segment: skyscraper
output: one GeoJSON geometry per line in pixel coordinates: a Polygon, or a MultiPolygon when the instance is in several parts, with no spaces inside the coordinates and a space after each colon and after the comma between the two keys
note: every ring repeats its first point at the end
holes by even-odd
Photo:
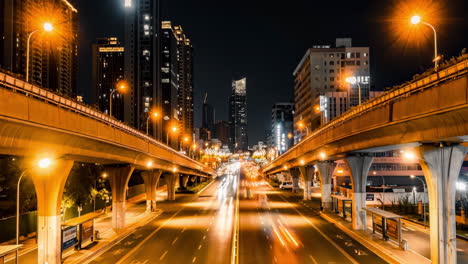
{"type": "Polygon", "coordinates": [[[359,87],[361,87],[361,101],[363,102],[369,98],[370,90],[370,68],[369,64],[370,58],[369,51],[369,47],[352,47],[351,39],[347,38],[338,38],[334,47],[328,46],[314,46],[308,50],[296,68],[293,74],[295,78],[295,108],[294,123],[297,124],[301,121],[307,129],[296,129],[296,137],[300,139],[308,130],[310,131],[321,125],[322,118],[329,121],[348,109],[359,104],[359,87]],[[350,84],[345,82],[347,77],[356,77],[357,84],[350,84]]]}
{"type": "Polygon", "coordinates": [[[293,144],[293,123],[294,107],[294,103],[284,102],[286,103],[277,103],[273,105],[271,115],[271,142],[269,142],[269,145],[274,145],[277,149],[278,153],[283,153],[290,148],[293,144]]]}
{"type": "Polygon", "coordinates": [[[246,84],[246,78],[240,78],[242,79],[232,81],[232,93],[229,99],[229,115],[230,135],[230,139],[232,147],[235,151],[240,150],[248,150],[247,121],[247,117],[246,84]]]}
{"type": "MultiPolygon", "coordinates": [[[[124,78],[124,48],[114,36],[110,38],[102,38],[97,40],[97,43],[92,45],[93,71],[93,99],[92,103],[97,105],[102,112],[109,114],[110,100],[111,93],[115,90],[117,82],[124,78]]],[[[124,121],[124,110],[123,95],[114,91],[112,101],[112,116],[119,120],[124,121]]]]}
{"type": "MultiPolygon", "coordinates": [[[[160,0],[151,1],[145,0],[124,0],[124,6],[126,10],[125,19],[125,66],[124,75],[126,80],[130,86],[129,92],[124,96],[125,108],[125,121],[130,124],[141,130],[146,130],[146,120],[149,114],[152,109],[161,109],[162,105],[162,90],[160,86],[160,45],[159,41],[161,21],[160,16],[160,0]]],[[[154,120],[150,124],[149,130],[151,135],[158,139],[162,139],[161,124],[161,120],[154,120]]]]}
{"type": "Polygon", "coordinates": [[[28,37],[31,35],[30,41],[29,82],[68,96],[76,96],[76,85],[78,42],[78,12],[67,0],[6,0],[0,2],[0,68],[23,77],[26,75],[26,49],[28,37]],[[53,29],[50,33],[40,30],[45,22],[53,24],[53,29]]]}
{"type": "Polygon", "coordinates": [[[174,26],[175,34],[177,38],[177,49],[178,71],[178,82],[179,86],[178,93],[178,107],[181,130],[184,134],[192,136],[193,132],[194,122],[193,85],[193,48],[190,39],[185,34],[181,26],[174,26]]]}

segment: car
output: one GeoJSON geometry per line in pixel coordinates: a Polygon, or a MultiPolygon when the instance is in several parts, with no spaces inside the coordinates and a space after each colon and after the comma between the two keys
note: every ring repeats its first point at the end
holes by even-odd
{"type": "Polygon", "coordinates": [[[291,189],[293,188],[293,184],[292,181],[284,181],[280,184],[279,188],[283,190],[286,189],[291,189]]]}

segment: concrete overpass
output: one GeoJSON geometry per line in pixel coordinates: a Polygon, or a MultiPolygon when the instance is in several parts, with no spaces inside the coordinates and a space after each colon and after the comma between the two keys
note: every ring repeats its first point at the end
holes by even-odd
{"type": "MultiPolygon", "coordinates": [[[[424,78],[396,88],[353,109],[309,134],[306,138],[286,152],[262,168],[263,174],[269,175],[284,171],[291,171],[294,177],[303,177],[304,182],[310,182],[316,169],[321,181],[323,208],[330,209],[331,176],[335,165],[334,160],[343,159],[351,175],[352,187],[352,220],[354,229],[365,229],[365,203],[366,180],[373,157],[371,153],[394,150],[402,150],[415,153],[415,157],[422,167],[428,187],[430,210],[431,259],[433,263],[456,263],[455,195],[457,179],[467,151],[468,131],[468,60],[465,60],[424,78]]],[[[310,190],[306,188],[303,198],[310,199],[310,190]]]]}
{"type": "Polygon", "coordinates": [[[39,263],[60,264],[61,232],[60,207],[64,185],[75,161],[104,164],[112,187],[113,227],[117,230],[124,228],[126,191],[129,179],[135,169],[145,170],[142,174],[146,186],[147,202],[148,211],[155,208],[155,189],[160,176],[164,173],[168,187],[168,199],[175,200],[175,185],[180,175],[185,184],[189,176],[212,177],[215,173],[212,169],[172,149],[150,137],[120,122],[83,104],[24,82],[6,74],[0,73],[0,154],[23,156],[27,161],[27,175],[32,177],[36,191],[38,203],[38,231],[39,263]],[[38,161],[48,157],[52,162],[47,169],[38,167],[38,161]]]}

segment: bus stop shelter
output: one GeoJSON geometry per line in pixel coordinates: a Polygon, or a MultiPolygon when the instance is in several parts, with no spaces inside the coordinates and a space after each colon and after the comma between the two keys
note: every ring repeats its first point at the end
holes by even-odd
{"type": "Polygon", "coordinates": [[[89,240],[93,241],[95,239],[94,220],[96,218],[104,213],[89,213],[84,215],[70,220],[62,223],[62,252],[67,249],[73,246],[79,251],[82,247],[83,242],[89,240]]]}
{"type": "Polygon", "coordinates": [[[378,233],[382,234],[382,239],[386,240],[392,239],[398,242],[401,247],[402,241],[401,220],[402,216],[386,211],[382,210],[378,208],[366,207],[365,210],[371,214],[372,222],[372,229],[373,233],[380,232],[378,233]]]}
{"type": "Polygon", "coordinates": [[[351,220],[352,218],[352,199],[342,195],[331,195],[332,199],[332,208],[334,212],[335,212],[347,220],[351,220]]]}
{"type": "Polygon", "coordinates": [[[0,246],[0,264],[4,264],[6,262],[5,259],[6,256],[12,253],[15,253],[15,262],[18,263],[18,253],[19,249],[24,245],[20,244],[18,245],[12,245],[0,246]]]}

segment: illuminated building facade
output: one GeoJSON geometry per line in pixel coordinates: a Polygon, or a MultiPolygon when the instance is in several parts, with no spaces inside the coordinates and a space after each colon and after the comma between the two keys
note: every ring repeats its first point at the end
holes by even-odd
{"type": "Polygon", "coordinates": [[[283,153],[289,149],[293,144],[293,123],[294,107],[294,103],[284,102],[286,103],[278,103],[274,104],[272,108],[271,119],[271,134],[269,145],[276,147],[279,154],[283,153]]]}
{"type": "MultiPolygon", "coordinates": [[[[98,39],[96,44],[93,44],[92,50],[93,66],[93,104],[96,104],[102,112],[109,114],[110,100],[110,95],[115,89],[118,81],[124,79],[124,47],[118,42],[117,38],[113,37],[111,38],[106,38],[98,39]]],[[[119,120],[124,121],[124,105],[123,98],[125,95],[114,91],[112,101],[112,116],[119,120]]]]}
{"type": "Polygon", "coordinates": [[[229,115],[230,135],[230,139],[232,147],[235,151],[239,150],[244,151],[248,149],[247,121],[247,109],[246,78],[240,78],[242,79],[232,81],[232,93],[229,100],[229,115]]]}
{"type": "MultiPolygon", "coordinates": [[[[335,106],[342,106],[338,109],[327,109],[330,111],[335,111],[333,115],[328,115],[327,120],[331,120],[330,116],[337,116],[335,113],[341,113],[354,106],[359,105],[359,85],[361,88],[361,101],[363,102],[370,98],[370,62],[369,47],[352,47],[351,39],[345,38],[343,39],[336,39],[335,47],[328,46],[314,46],[308,50],[293,73],[295,80],[295,108],[294,123],[298,124],[300,120],[310,131],[320,126],[322,119],[322,115],[321,111],[324,111],[324,105],[318,104],[322,95],[322,104],[324,98],[330,98],[325,94],[338,92],[335,99],[331,98],[332,102],[328,101],[328,105],[334,104],[332,100],[338,100],[335,106]],[[357,84],[350,84],[344,81],[346,78],[351,76],[356,77],[357,84]]],[[[306,133],[306,129],[300,129],[296,127],[295,136],[296,141],[300,140],[306,133]]]]}
{"type": "MultiPolygon", "coordinates": [[[[160,31],[161,20],[160,17],[160,1],[138,0],[124,0],[123,5],[125,9],[125,62],[124,75],[126,80],[129,84],[129,90],[124,98],[124,103],[125,107],[124,112],[126,122],[143,131],[146,130],[146,120],[149,114],[152,109],[160,109],[162,105],[162,90],[160,84],[160,43],[158,38],[160,31]]],[[[158,139],[162,139],[161,123],[161,119],[150,121],[149,131],[151,135],[158,139]]]]}
{"type": "Polygon", "coordinates": [[[24,77],[26,73],[26,49],[29,33],[39,29],[31,38],[30,43],[29,82],[67,96],[76,97],[78,41],[78,12],[67,0],[7,0],[0,3],[0,68],[11,73],[24,77]],[[53,25],[52,32],[45,32],[41,30],[42,25],[47,22],[53,25]]]}

